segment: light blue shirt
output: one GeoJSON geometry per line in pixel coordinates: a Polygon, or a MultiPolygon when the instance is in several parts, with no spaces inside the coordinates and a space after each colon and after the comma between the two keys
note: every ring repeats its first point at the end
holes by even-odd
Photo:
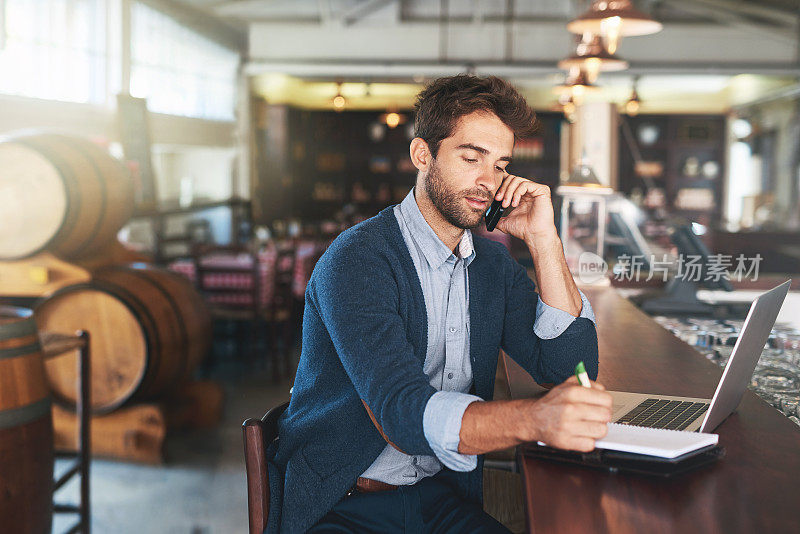
{"type": "MultiPolygon", "coordinates": [[[[475,257],[471,231],[465,229],[455,254],[441,241],[419,211],[413,188],[403,201],[393,209],[421,283],[428,318],[428,345],[423,369],[433,387],[438,390],[428,401],[423,418],[423,431],[436,456],[407,455],[388,444],[372,464],[361,476],[395,485],[410,485],[441,470],[442,464],[456,471],[469,471],[477,467],[477,456],[458,453],[462,415],[469,404],[483,399],[469,393],[473,379],[470,357],[468,267],[475,257]]],[[[533,330],[539,338],[548,339],[559,337],[576,318],[564,311],[548,306],[539,298],[533,330]]],[[[594,314],[588,301],[581,292],[583,305],[581,315],[594,321],[594,314]]]]}

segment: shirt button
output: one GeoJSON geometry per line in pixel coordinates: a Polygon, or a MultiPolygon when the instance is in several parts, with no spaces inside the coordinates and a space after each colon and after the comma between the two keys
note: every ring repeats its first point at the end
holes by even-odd
{"type": "Polygon", "coordinates": [[[453,379],[453,373],[451,372],[452,373],[448,373],[448,379],[453,379]]]}
{"type": "Polygon", "coordinates": [[[456,331],[456,328],[455,327],[451,327],[450,326],[449,331],[452,333],[456,331]]]}
{"type": "Polygon", "coordinates": [[[417,465],[418,461],[418,459],[415,455],[413,458],[412,456],[412,463],[413,465],[417,465]]]}

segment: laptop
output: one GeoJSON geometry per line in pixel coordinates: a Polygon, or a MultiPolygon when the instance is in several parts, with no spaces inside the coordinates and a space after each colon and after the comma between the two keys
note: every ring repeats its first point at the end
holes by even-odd
{"type": "Polygon", "coordinates": [[[791,284],[790,280],[757,297],[751,305],[739,336],[712,399],[693,398],[610,391],[613,398],[613,408],[612,423],[700,432],[711,432],[736,409],[748,385],[791,284]]]}

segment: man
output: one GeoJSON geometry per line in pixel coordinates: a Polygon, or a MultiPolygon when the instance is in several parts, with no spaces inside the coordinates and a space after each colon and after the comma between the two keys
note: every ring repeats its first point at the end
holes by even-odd
{"type": "Polygon", "coordinates": [[[506,172],[516,138],[530,133],[536,117],[521,96],[502,79],[461,75],[436,80],[418,95],[410,156],[418,171],[416,184],[404,201],[343,232],[320,259],[307,286],[302,351],[290,405],[279,422],[279,445],[270,449],[271,508],[268,531],[290,532],[508,532],[482,510],[482,454],[536,439],[566,449],[588,451],[605,434],[613,403],[601,385],[582,389],[571,375],[577,361],[584,361],[591,377],[597,376],[597,345],[591,306],[577,289],[569,272],[555,227],[549,188],[506,172]],[[501,347],[539,382],[562,383],[539,400],[491,401],[497,360],[501,347]],[[534,261],[536,286],[502,245],[471,235],[494,197],[515,208],[496,228],[525,241],[534,261]]]}

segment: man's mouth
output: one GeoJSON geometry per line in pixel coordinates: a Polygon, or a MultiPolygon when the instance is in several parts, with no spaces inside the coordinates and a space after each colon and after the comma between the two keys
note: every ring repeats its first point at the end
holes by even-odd
{"type": "Polygon", "coordinates": [[[490,202],[489,200],[484,199],[476,197],[465,197],[469,205],[474,208],[483,210],[487,209],[490,202]]]}

